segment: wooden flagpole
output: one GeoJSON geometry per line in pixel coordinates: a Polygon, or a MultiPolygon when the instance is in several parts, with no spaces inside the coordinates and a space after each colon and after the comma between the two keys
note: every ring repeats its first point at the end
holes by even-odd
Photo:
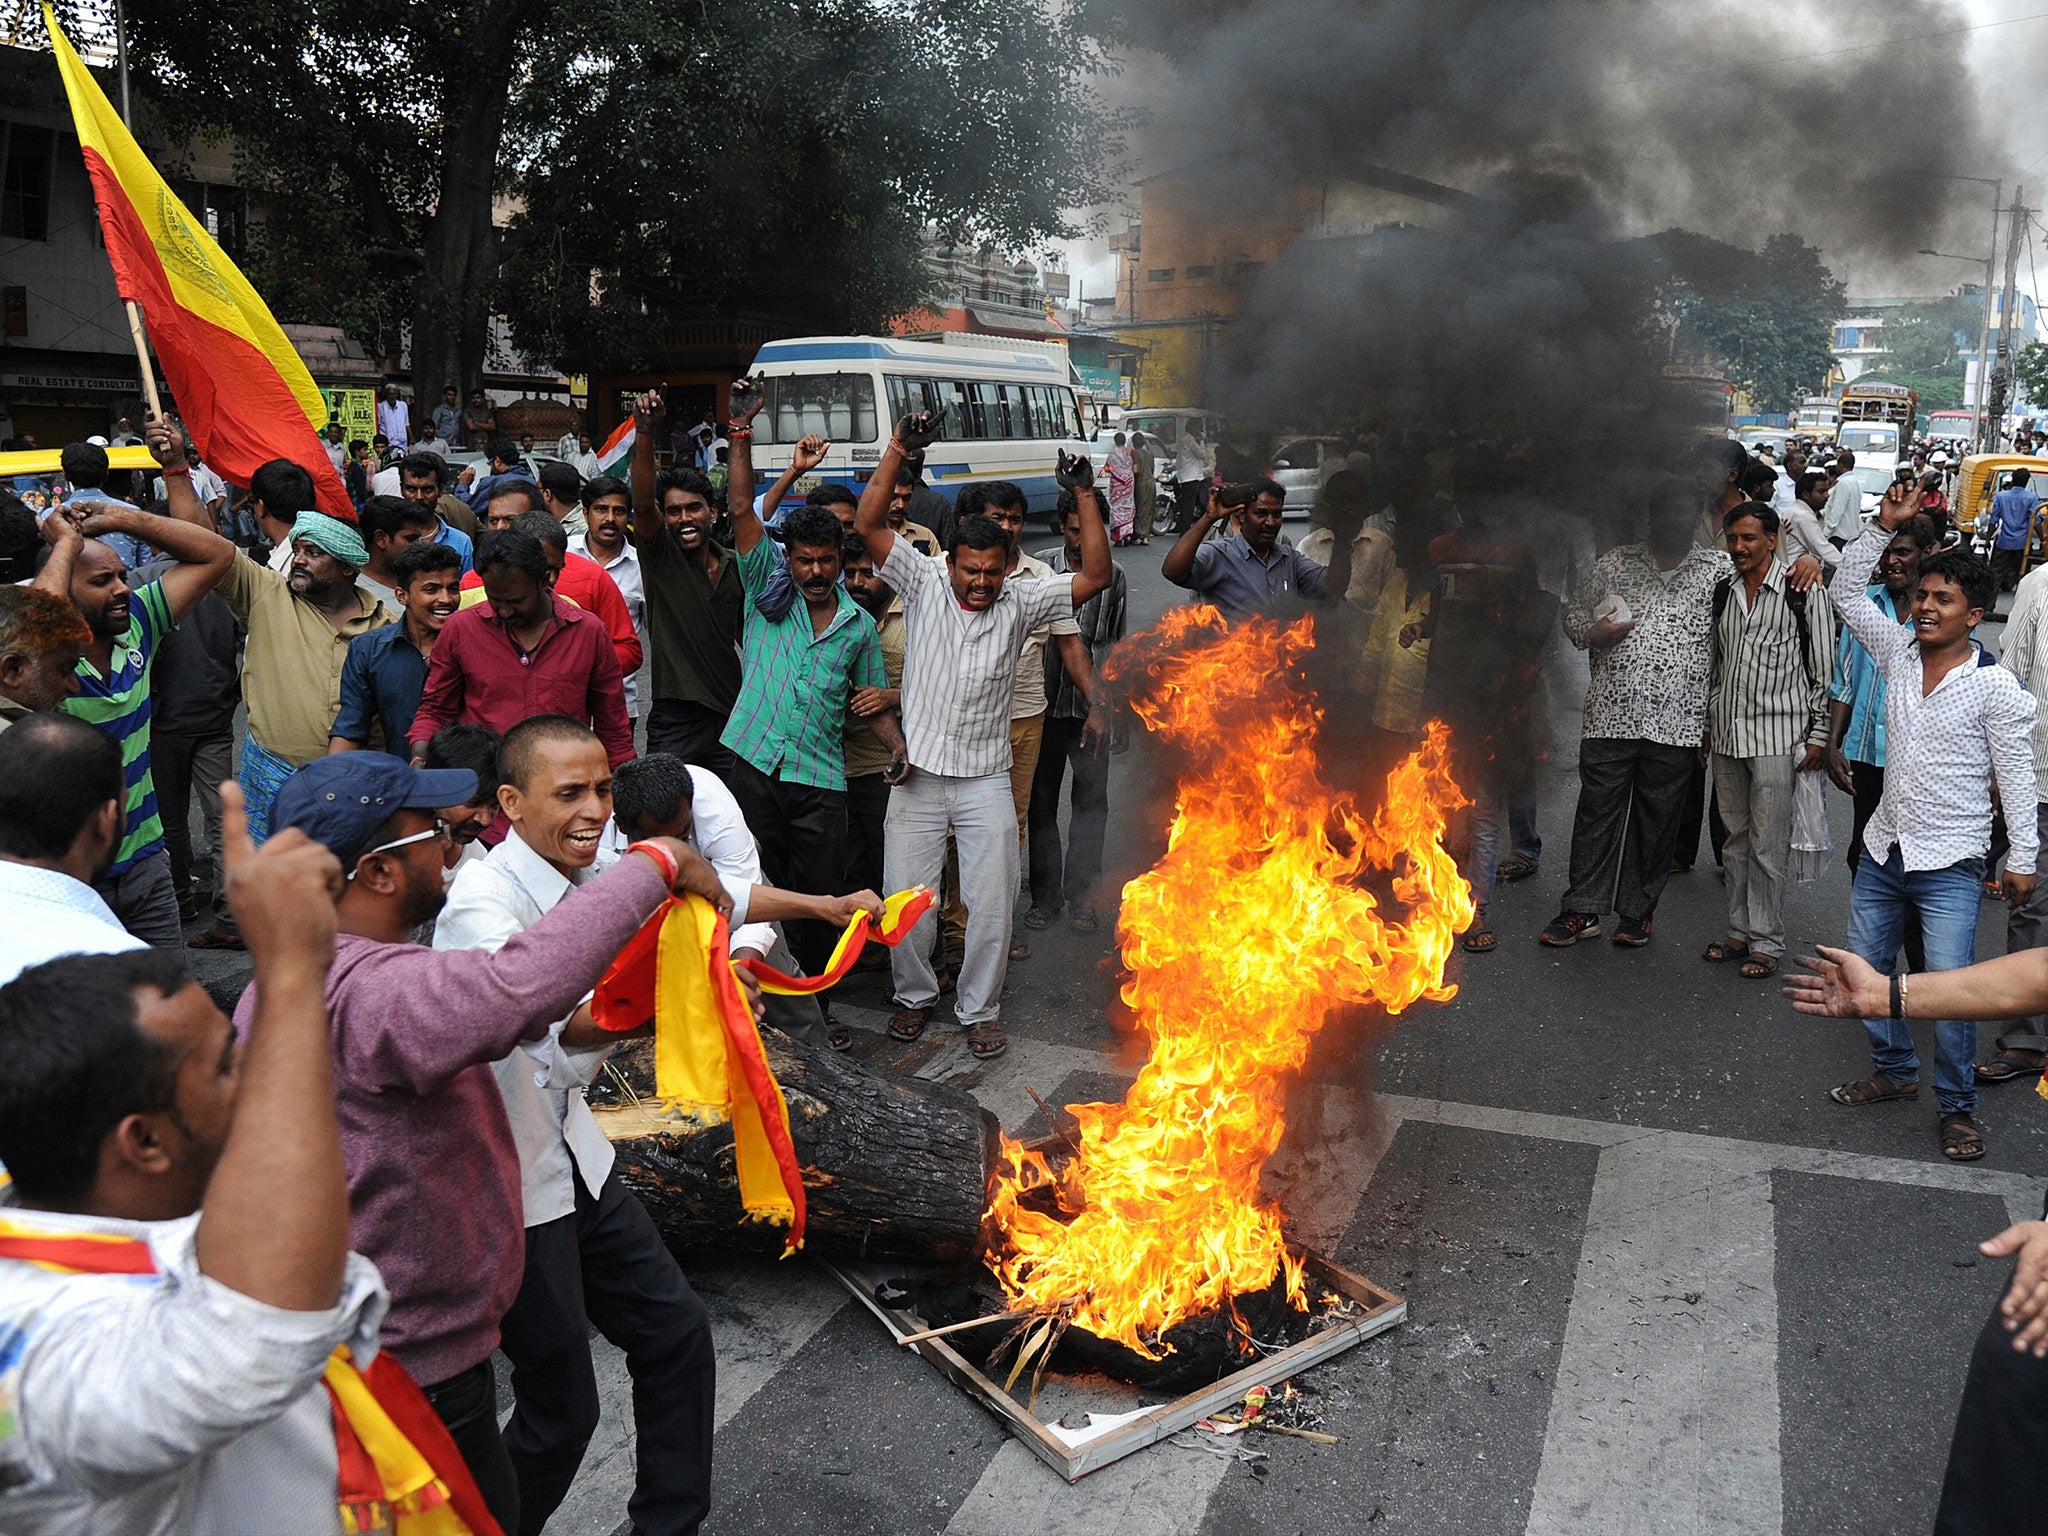
{"type": "Polygon", "coordinates": [[[150,414],[151,420],[161,420],[164,416],[154,376],[154,369],[151,361],[141,308],[134,300],[126,300],[125,307],[130,331],[140,367],[142,384],[150,414]]]}

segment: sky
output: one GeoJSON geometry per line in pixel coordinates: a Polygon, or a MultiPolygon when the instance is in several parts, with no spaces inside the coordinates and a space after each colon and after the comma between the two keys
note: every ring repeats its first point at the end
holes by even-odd
{"type": "MultiPolygon", "coordinates": [[[[2029,205],[2048,208],[2048,115],[2038,105],[2048,91],[2048,0],[1954,0],[1974,30],[1964,36],[1961,51],[1979,88],[1994,139],[2003,143],[2006,160],[1976,168],[1975,174],[2003,180],[2008,203],[2016,174],[2026,188],[2029,205]]],[[[1827,261],[1857,297],[1896,293],[1936,294],[1982,276],[1958,260],[1915,259],[1893,267],[1871,267],[1853,250],[1831,250],[1822,242],[1827,261]]],[[[1100,296],[1113,291],[1117,263],[1098,233],[1050,245],[1083,293],[1100,296]]],[[[1858,26],[1859,0],[1835,0],[1826,32],[1787,40],[1818,52],[1855,51],[1894,32],[1858,26]]],[[[1077,223],[1120,231],[1136,199],[1126,188],[1109,188],[1109,202],[1073,211],[1077,223]]],[[[1161,64],[1148,60],[1128,69],[1114,89],[1120,98],[1138,103],[1169,85],[1161,64]]],[[[1953,37],[1905,40],[1897,46],[1901,69],[1926,61],[1942,68],[1956,46],[1953,37]]],[[[2035,230],[2031,252],[2023,248],[2019,266],[2019,287],[2042,300],[2034,268],[2048,265],[2048,234],[2035,230]]],[[[1991,188],[1984,187],[1982,231],[1973,238],[1945,242],[1942,247],[1979,260],[1989,249],[1991,188]]],[[[1841,126],[1843,153],[1852,153],[1869,124],[1845,121],[1841,126]]],[[[1138,175],[1148,169],[1142,141],[1133,145],[1138,175]]]]}

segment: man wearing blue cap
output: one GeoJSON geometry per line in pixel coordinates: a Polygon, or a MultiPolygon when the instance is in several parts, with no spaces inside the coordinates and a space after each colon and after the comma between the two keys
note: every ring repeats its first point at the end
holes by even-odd
{"type": "MultiPolygon", "coordinates": [[[[551,1026],[573,1014],[558,1036],[569,1047],[617,1037],[597,1033],[578,1004],[624,945],[673,890],[732,905],[712,868],[685,843],[659,839],[565,899],[550,916],[497,950],[434,951],[411,942],[413,932],[440,912],[456,849],[435,808],[467,803],[478,791],[470,769],[419,770],[388,754],[361,751],[317,759],[285,780],[272,805],[272,829],[298,828],[334,852],[344,872],[335,955],[325,985],[354,1244],[381,1270],[392,1297],[382,1341],[423,1386],[507,1533],[518,1529],[516,1483],[499,1435],[490,1358],[524,1272],[524,1223],[519,1155],[491,1064],[522,1045],[549,1040],[551,1026]]],[[[252,987],[235,1012],[245,1031],[257,1005],[252,987]]]]}

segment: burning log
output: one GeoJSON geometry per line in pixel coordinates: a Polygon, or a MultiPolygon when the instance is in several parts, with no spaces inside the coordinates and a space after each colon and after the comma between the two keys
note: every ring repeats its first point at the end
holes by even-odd
{"type": "MultiPolygon", "coordinates": [[[[972,1260],[1000,1153],[998,1122],[967,1093],[944,1085],[874,1072],[844,1054],[808,1046],[771,1028],[762,1029],[767,1058],[784,1090],[808,1200],[807,1251],[824,1256],[894,1258],[925,1264],[958,1264],[972,1260]]],[[[784,1229],[742,1220],[731,1126],[705,1126],[666,1115],[652,1097],[651,1043],[635,1042],[614,1053],[605,1088],[591,1092],[596,1119],[614,1145],[622,1179],[646,1205],[671,1248],[682,1255],[714,1250],[772,1255],[780,1251],[784,1229]]]]}

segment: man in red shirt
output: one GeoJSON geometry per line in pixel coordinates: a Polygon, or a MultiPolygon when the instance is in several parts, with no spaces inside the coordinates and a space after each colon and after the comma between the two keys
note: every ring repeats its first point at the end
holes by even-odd
{"type": "MultiPolygon", "coordinates": [[[[486,507],[486,531],[516,528],[539,539],[556,576],[555,595],[596,615],[604,624],[617,653],[622,675],[630,676],[639,670],[645,655],[628,606],[615,581],[600,563],[568,549],[568,535],[559,522],[541,507],[539,488],[524,481],[511,483],[491,497],[486,507]]],[[[473,606],[484,601],[480,571],[473,570],[462,577],[463,606],[473,606]]]]}
{"type": "Polygon", "coordinates": [[[444,725],[480,724],[501,733],[536,715],[558,714],[589,724],[603,742],[613,767],[636,756],[624,700],[623,677],[611,638],[595,614],[562,599],[554,590],[555,573],[542,542],[519,528],[484,533],[475,559],[486,600],[449,618],[436,642],[421,703],[409,734],[413,762],[423,761],[427,743],[444,725]]]}

